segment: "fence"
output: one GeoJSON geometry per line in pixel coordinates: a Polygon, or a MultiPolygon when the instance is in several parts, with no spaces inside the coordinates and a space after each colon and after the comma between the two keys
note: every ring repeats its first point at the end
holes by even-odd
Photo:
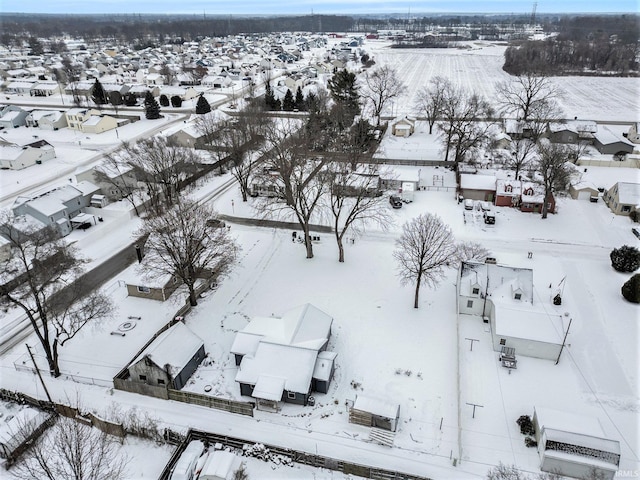
{"type": "Polygon", "coordinates": [[[190,392],[186,392],[170,389],[168,389],[168,399],[186,403],[198,405],[243,415],[253,416],[254,403],[242,402],[200,394],[190,392]]]}
{"type": "Polygon", "coordinates": [[[57,413],[65,417],[70,418],[83,423],[88,426],[94,427],[107,434],[123,438],[125,437],[126,433],[125,429],[122,423],[111,422],[101,418],[91,413],[83,413],[76,408],[60,404],[56,404],[55,407],[57,413]]]}
{"type": "Polygon", "coordinates": [[[582,166],[595,166],[604,167],[619,168],[623,167],[630,168],[640,168],[640,160],[636,159],[627,159],[620,161],[605,160],[589,159],[581,158],[577,161],[577,165],[582,166]]]}
{"type": "MultiPolygon", "coordinates": [[[[358,464],[324,456],[267,444],[262,444],[273,454],[289,458],[294,462],[318,468],[323,468],[341,472],[345,474],[353,474],[364,478],[376,480],[431,480],[430,478],[406,473],[358,464]]],[[[169,480],[171,471],[187,444],[193,440],[202,440],[211,445],[218,443],[230,447],[242,450],[245,445],[253,445],[257,443],[235,437],[193,430],[189,430],[187,436],[176,450],[160,475],[159,480],[169,480]]],[[[165,440],[169,437],[179,437],[178,435],[165,432],[165,440]]]]}
{"type": "MultiPolygon", "coordinates": [[[[275,220],[261,219],[247,218],[224,215],[218,215],[222,220],[226,220],[238,224],[274,228],[297,230],[301,228],[299,222],[287,222],[275,220]]],[[[309,227],[311,231],[314,231],[326,233],[331,233],[333,230],[331,226],[311,224],[309,227]]]]}

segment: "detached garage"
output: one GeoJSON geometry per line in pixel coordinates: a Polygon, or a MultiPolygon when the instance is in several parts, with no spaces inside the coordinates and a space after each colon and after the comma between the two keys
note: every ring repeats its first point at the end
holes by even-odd
{"type": "Polygon", "coordinates": [[[614,478],[618,469],[620,458],[620,449],[619,442],[606,436],[598,419],[569,412],[563,412],[552,409],[535,407],[533,421],[541,464],[540,469],[545,472],[555,473],[565,476],[576,478],[600,478],[610,480],[614,478]],[[594,472],[597,476],[592,476],[594,472]]]}

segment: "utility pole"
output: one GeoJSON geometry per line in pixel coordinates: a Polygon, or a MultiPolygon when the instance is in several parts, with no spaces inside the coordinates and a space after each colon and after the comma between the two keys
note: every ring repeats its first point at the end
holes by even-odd
{"type": "Polygon", "coordinates": [[[28,344],[25,344],[31,359],[36,370],[36,372],[41,382],[44,389],[49,402],[53,403],[52,399],[49,393],[41,375],[39,368],[36,363],[34,357],[28,344]]]}
{"type": "Polygon", "coordinates": [[[558,364],[563,350],[565,346],[567,337],[569,332],[570,327],[572,322],[572,317],[571,319],[570,317],[568,326],[564,336],[560,351],[559,353],[556,361],[555,364],[556,366],[558,364]]]}

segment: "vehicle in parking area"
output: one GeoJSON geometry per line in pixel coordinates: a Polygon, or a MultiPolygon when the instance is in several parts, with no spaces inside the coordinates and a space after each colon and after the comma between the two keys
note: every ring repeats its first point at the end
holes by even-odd
{"type": "Polygon", "coordinates": [[[401,208],[403,203],[401,197],[397,195],[391,195],[389,198],[389,202],[391,206],[395,209],[401,208]]]}
{"type": "Polygon", "coordinates": [[[495,224],[495,212],[491,209],[489,209],[484,211],[483,215],[485,224],[495,224]]]}
{"type": "Polygon", "coordinates": [[[493,206],[491,202],[485,201],[484,201],[480,203],[480,208],[481,206],[482,211],[489,211],[491,210],[493,206]]]}
{"type": "Polygon", "coordinates": [[[632,232],[636,237],[640,239],[640,230],[639,232],[637,228],[631,228],[632,232]]]}
{"type": "Polygon", "coordinates": [[[205,450],[205,445],[200,440],[194,440],[189,443],[177,461],[175,465],[171,476],[171,480],[193,480],[196,476],[196,468],[199,459],[203,454],[205,450]]]}
{"type": "Polygon", "coordinates": [[[464,202],[464,209],[467,210],[473,210],[474,206],[474,201],[471,199],[465,199],[464,202]]]}

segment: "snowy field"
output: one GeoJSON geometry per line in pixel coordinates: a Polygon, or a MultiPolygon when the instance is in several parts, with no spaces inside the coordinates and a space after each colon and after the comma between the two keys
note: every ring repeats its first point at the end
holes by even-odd
{"type": "MultiPolygon", "coordinates": [[[[487,42],[464,42],[465,48],[459,49],[391,49],[388,42],[378,41],[367,41],[363,48],[372,54],[377,64],[391,65],[396,69],[408,88],[406,95],[383,113],[387,115],[405,115],[413,113],[413,104],[417,92],[435,76],[441,76],[449,79],[455,84],[482,95],[489,100],[495,101],[495,85],[511,78],[503,69],[505,47],[487,42]]],[[[554,77],[553,81],[563,92],[563,97],[559,103],[567,119],[576,117],[600,121],[621,121],[630,123],[640,120],[640,78],[570,77],[554,77]]]]}

